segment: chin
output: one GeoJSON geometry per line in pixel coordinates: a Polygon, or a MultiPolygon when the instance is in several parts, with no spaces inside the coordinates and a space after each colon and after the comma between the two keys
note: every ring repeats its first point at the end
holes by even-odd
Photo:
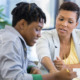
{"type": "Polygon", "coordinates": [[[65,37],[67,35],[60,35],[61,37],[65,37]]]}
{"type": "Polygon", "coordinates": [[[28,46],[34,46],[34,43],[30,43],[32,44],[28,44],[28,46]]]}

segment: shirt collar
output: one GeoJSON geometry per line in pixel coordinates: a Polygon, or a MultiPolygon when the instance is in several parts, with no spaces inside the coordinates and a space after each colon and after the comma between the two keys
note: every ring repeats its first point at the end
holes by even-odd
{"type": "Polygon", "coordinates": [[[19,36],[19,38],[23,41],[25,45],[27,45],[24,39],[21,35],[14,27],[6,25],[5,28],[6,29],[12,32],[18,36],[19,36]]]}

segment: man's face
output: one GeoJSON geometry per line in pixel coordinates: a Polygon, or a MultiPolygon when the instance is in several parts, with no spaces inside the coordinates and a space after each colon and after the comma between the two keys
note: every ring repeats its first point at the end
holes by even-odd
{"type": "Polygon", "coordinates": [[[41,35],[41,31],[43,27],[44,22],[43,21],[41,22],[32,22],[32,23],[28,25],[27,22],[24,26],[24,29],[22,33],[22,35],[27,44],[27,45],[32,46],[36,43],[36,39],[37,41],[38,39],[41,35]]]}

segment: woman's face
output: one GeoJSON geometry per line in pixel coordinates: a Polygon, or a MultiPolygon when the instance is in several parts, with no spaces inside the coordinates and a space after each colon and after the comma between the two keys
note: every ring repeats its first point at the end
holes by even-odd
{"type": "Polygon", "coordinates": [[[58,32],[59,37],[60,36],[67,37],[65,36],[70,36],[73,30],[73,29],[77,27],[78,23],[76,20],[77,20],[77,16],[76,12],[72,11],[62,10],[60,10],[58,15],[56,19],[56,28],[58,32]]]}

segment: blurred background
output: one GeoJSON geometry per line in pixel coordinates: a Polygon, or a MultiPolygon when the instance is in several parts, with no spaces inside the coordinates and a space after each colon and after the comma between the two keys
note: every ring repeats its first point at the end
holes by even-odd
{"type": "MultiPolygon", "coordinates": [[[[65,1],[71,1],[77,3],[79,6],[80,8],[80,0],[0,0],[0,29],[5,27],[5,25],[9,24],[7,25],[11,25],[12,18],[11,13],[12,9],[16,6],[17,3],[23,1],[31,3],[35,3],[41,8],[43,8],[41,9],[45,12],[47,19],[47,21],[45,25],[44,26],[43,30],[48,30],[56,28],[55,27],[55,22],[58,11],[59,6],[65,1]]],[[[36,61],[38,61],[37,56],[35,51],[36,51],[35,45],[34,47],[30,48],[28,46],[29,50],[28,53],[30,54],[28,55],[29,59],[36,61]],[[31,50],[31,53],[29,53],[30,52],[31,50]]],[[[77,27],[79,30],[80,26],[80,18],[79,20],[79,25],[77,27]]]]}

